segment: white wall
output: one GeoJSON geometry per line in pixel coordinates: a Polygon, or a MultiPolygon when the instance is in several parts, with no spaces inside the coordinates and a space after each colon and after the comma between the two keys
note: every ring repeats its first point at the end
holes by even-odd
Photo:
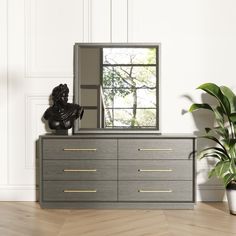
{"type": "MultiPolygon", "coordinates": [[[[220,84],[224,84],[236,89],[236,72],[235,67],[236,43],[236,1],[230,0],[95,0],[0,0],[0,6],[0,99],[0,200],[35,200],[36,186],[36,154],[35,143],[39,135],[45,133],[45,127],[41,120],[42,115],[48,104],[48,97],[53,87],[61,83],[67,83],[72,90],[72,75],[73,43],[78,42],[148,42],[161,43],[161,115],[162,133],[191,133],[209,123],[206,113],[202,113],[194,119],[191,114],[184,114],[191,103],[191,99],[201,101],[200,93],[194,89],[202,83],[211,81],[220,84]]],[[[199,162],[198,167],[198,200],[221,200],[223,195],[223,187],[215,180],[208,181],[206,175],[208,167],[208,162],[199,162]]]]}

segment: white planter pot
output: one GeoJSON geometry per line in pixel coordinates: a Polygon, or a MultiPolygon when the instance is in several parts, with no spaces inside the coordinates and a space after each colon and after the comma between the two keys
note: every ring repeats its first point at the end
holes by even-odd
{"type": "Polygon", "coordinates": [[[236,215],[236,189],[228,189],[226,190],[228,202],[230,213],[236,215]]]}

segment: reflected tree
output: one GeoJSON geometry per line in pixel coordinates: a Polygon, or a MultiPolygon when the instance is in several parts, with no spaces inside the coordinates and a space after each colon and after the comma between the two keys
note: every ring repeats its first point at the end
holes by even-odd
{"type": "MultiPolygon", "coordinates": [[[[116,120],[114,112],[114,108],[117,109],[121,108],[124,109],[124,107],[115,107],[115,97],[125,98],[131,95],[132,97],[131,107],[128,109],[126,109],[127,116],[131,118],[127,119],[127,117],[119,117],[119,123],[129,127],[139,127],[143,126],[144,120],[150,121],[146,123],[152,123],[152,126],[155,119],[155,113],[153,118],[149,117],[154,115],[149,111],[147,111],[147,117],[142,117],[142,119],[137,119],[138,97],[137,91],[141,89],[151,90],[154,94],[156,91],[156,48],[149,48],[145,55],[145,62],[136,51],[130,52],[115,59],[108,53],[103,53],[103,79],[102,84],[104,93],[105,101],[105,106],[111,109],[106,109],[107,118],[106,119],[106,126],[116,126],[115,123],[116,120]],[[122,57],[126,59],[125,63],[119,62],[123,60],[122,57]]],[[[153,101],[153,107],[155,108],[156,102],[157,101],[153,101]]],[[[121,106],[124,104],[120,104],[121,106]]]]}

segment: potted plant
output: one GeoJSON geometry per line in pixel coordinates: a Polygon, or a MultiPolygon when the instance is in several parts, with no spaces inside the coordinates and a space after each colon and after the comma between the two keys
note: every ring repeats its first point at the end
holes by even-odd
{"type": "Polygon", "coordinates": [[[217,105],[214,106],[207,103],[203,103],[199,104],[195,103],[191,105],[189,111],[193,112],[199,109],[205,109],[209,111],[214,114],[215,124],[213,128],[206,127],[205,132],[206,134],[201,137],[214,141],[217,145],[205,148],[199,152],[198,156],[200,159],[210,157],[214,158],[216,162],[212,169],[210,170],[209,174],[209,178],[215,176],[223,182],[226,189],[229,207],[231,214],[236,214],[236,96],[231,89],[225,86],[220,86],[220,87],[213,83],[206,83],[199,86],[198,88],[204,91],[208,94],[216,99],[217,105]]]}

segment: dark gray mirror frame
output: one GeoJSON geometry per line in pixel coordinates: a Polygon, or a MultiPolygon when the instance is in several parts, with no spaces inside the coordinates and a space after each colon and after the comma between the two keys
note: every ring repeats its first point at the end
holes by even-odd
{"type": "Polygon", "coordinates": [[[74,76],[74,103],[79,104],[81,100],[81,96],[80,87],[81,87],[80,80],[81,76],[80,69],[79,56],[80,48],[87,47],[101,47],[99,48],[108,47],[128,47],[132,48],[153,47],[157,48],[157,65],[156,72],[157,70],[156,77],[157,82],[156,103],[156,107],[157,124],[156,129],[124,129],[126,128],[120,129],[108,129],[102,128],[80,129],[80,121],[78,118],[75,122],[73,128],[73,134],[93,133],[97,134],[102,133],[109,134],[122,134],[127,133],[132,134],[137,133],[144,134],[148,134],[152,133],[159,134],[161,133],[160,128],[160,119],[161,121],[160,114],[160,55],[161,47],[160,43],[155,43],[157,44],[151,43],[75,43],[74,48],[74,72],[73,70],[74,76]]]}

